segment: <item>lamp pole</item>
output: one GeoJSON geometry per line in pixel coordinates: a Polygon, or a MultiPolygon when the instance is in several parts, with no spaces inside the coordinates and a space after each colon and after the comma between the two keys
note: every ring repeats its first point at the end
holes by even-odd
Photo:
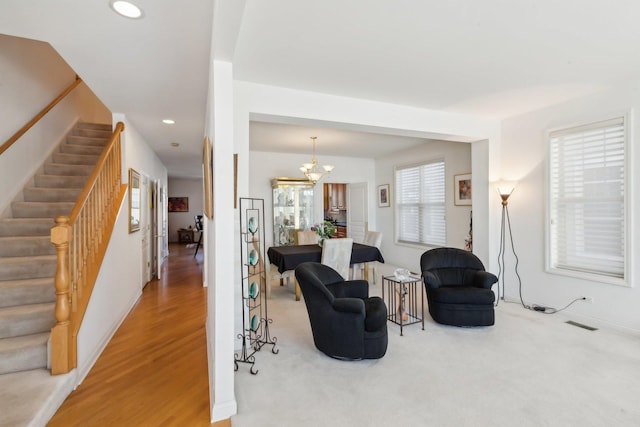
{"type": "MultiPolygon", "coordinates": [[[[518,266],[519,260],[514,248],[512,231],[511,226],[508,208],[508,200],[515,186],[511,184],[498,186],[497,189],[502,201],[501,202],[502,206],[501,225],[500,245],[499,249],[498,260],[499,271],[498,276],[498,297],[496,303],[497,306],[499,298],[500,299],[504,300],[505,292],[505,253],[506,251],[507,229],[509,234],[509,240],[515,260],[515,272],[520,284],[521,280],[518,271],[518,266]],[[502,295],[500,290],[502,284],[502,295]]],[[[519,287],[519,291],[521,294],[521,287],[519,287]]]]}

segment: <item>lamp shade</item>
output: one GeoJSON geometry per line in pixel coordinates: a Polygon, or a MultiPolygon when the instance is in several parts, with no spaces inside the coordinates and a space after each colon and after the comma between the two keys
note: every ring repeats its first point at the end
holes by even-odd
{"type": "Polygon", "coordinates": [[[510,181],[500,180],[496,185],[496,189],[498,193],[505,203],[514,190],[516,185],[516,181],[510,181]]]}

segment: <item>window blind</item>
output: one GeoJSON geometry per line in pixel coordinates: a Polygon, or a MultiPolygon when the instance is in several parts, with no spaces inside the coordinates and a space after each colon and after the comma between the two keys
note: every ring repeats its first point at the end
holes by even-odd
{"type": "Polygon", "coordinates": [[[396,169],[396,180],[397,240],[401,242],[440,246],[445,246],[446,240],[444,160],[420,165],[396,169]]]}
{"type": "Polygon", "coordinates": [[[624,118],[618,118],[550,133],[550,166],[549,170],[550,198],[550,236],[551,264],[553,268],[572,270],[615,277],[624,278],[625,264],[625,133],[624,118]]]}

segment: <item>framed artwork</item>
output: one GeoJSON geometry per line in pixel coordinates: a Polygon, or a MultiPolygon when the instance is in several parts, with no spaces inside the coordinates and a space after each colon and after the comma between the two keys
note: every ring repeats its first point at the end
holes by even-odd
{"type": "Polygon", "coordinates": [[[168,197],[168,212],[189,212],[189,206],[188,197],[168,197]]]}
{"type": "Polygon", "coordinates": [[[378,186],[378,207],[389,207],[390,205],[390,186],[389,184],[386,184],[378,186]]]}
{"type": "Polygon", "coordinates": [[[141,197],[140,180],[140,174],[130,167],[129,172],[129,184],[128,188],[129,206],[129,234],[140,230],[141,197]]]}
{"type": "Polygon", "coordinates": [[[211,142],[208,136],[205,136],[203,146],[203,166],[204,188],[204,213],[208,219],[213,219],[213,181],[212,158],[212,147],[211,142]]]}
{"type": "Polygon", "coordinates": [[[471,173],[468,174],[454,175],[454,204],[460,206],[472,206],[472,194],[471,177],[471,173]]]}

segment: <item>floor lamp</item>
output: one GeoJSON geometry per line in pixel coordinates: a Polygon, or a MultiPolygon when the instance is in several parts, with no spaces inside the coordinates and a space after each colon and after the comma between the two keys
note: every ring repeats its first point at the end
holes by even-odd
{"type": "Polygon", "coordinates": [[[505,260],[504,260],[506,249],[507,232],[512,251],[515,258],[515,273],[518,279],[520,298],[522,302],[521,285],[521,279],[518,272],[518,264],[519,260],[515,251],[508,208],[508,200],[515,187],[515,184],[510,182],[503,182],[496,187],[501,199],[502,208],[501,223],[500,248],[498,258],[499,273],[498,274],[498,297],[496,301],[496,306],[500,299],[504,300],[505,288],[504,278],[505,272],[505,260]],[[502,297],[500,293],[501,282],[502,284],[502,297]]]}

